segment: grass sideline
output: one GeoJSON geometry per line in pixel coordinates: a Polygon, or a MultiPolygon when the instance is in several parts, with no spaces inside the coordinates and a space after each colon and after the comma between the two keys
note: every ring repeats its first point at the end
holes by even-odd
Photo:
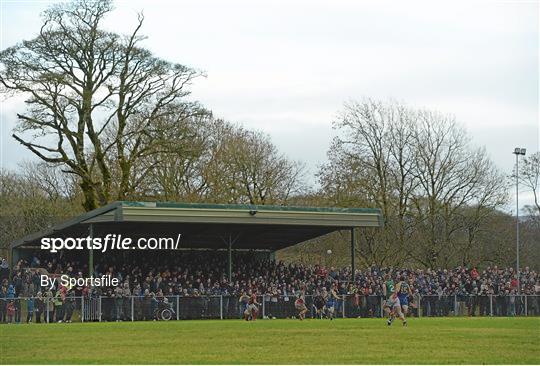
{"type": "Polygon", "coordinates": [[[205,320],[197,321],[43,324],[0,325],[0,364],[141,364],[284,364],[358,364],[362,363],[391,364],[484,364],[540,364],[540,317],[529,318],[432,318],[410,319],[408,328],[398,322],[388,328],[383,319],[341,319],[333,320],[259,320],[255,322],[246,322],[239,320],[205,320]]]}

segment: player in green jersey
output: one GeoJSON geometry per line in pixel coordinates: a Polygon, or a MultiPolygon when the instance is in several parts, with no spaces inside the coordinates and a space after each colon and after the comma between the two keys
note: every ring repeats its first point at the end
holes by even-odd
{"type": "Polygon", "coordinates": [[[388,317],[387,324],[390,325],[393,320],[393,304],[391,300],[391,297],[394,292],[394,283],[389,273],[384,275],[383,290],[385,300],[383,305],[383,309],[385,313],[388,317]]]}
{"type": "Polygon", "coordinates": [[[384,278],[386,280],[383,284],[383,291],[385,295],[386,299],[383,308],[387,315],[389,317],[387,321],[387,325],[390,326],[397,315],[404,323],[406,326],[406,322],[402,312],[400,302],[398,296],[399,289],[395,286],[390,274],[386,274],[384,278]]]}

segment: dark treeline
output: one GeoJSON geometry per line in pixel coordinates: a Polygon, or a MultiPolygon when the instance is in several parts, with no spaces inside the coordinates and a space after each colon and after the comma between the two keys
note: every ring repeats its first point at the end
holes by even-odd
{"type": "MultiPolygon", "coordinates": [[[[337,135],[328,152],[328,161],[321,166],[315,180],[305,176],[304,165],[281,154],[267,135],[215,117],[209,109],[190,98],[190,85],[205,73],[195,68],[161,59],[142,46],[143,15],[131,34],[121,35],[102,29],[103,19],[114,9],[111,1],[89,2],[80,0],[53,6],[44,13],[42,30],[34,39],[22,42],[0,52],[0,86],[2,94],[24,96],[27,105],[17,114],[18,122],[12,138],[38,156],[37,161],[25,164],[15,171],[1,170],[0,175],[1,248],[6,248],[12,240],[115,200],[140,200],[357,207],[379,207],[386,221],[383,230],[361,230],[357,255],[362,265],[441,267],[460,265],[513,265],[515,219],[503,211],[509,200],[509,176],[497,169],[484,150],[475,148],[466,133],[452,117],[431,111],[413,109],[392,101],[385,102],[363,99],[347,104],[334,124],[337,135]]],[[[533,191],[536,204],[528,208],[522,227],[523,264],[538,268],[540,261],[540,208],[538,201],[540,153],[526,157],[520,173],[522,186],[533,191]]],[[[310,243],[285,250],[279,256],[289,260],[345,265],[348,238],[341,234],[333,234],[310,243]],[[334,251],[331,257],[323,254],[329,248],[334,251]]]]}

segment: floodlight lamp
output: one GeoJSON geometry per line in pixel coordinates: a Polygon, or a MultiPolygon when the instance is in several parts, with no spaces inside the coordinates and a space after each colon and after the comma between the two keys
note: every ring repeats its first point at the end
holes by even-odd
{"type": "Polygon", "coordinates": [[[521,148],[520,153],[521,155],[525,155],[526,153],[526,149],[525,148],[521,148]]]}

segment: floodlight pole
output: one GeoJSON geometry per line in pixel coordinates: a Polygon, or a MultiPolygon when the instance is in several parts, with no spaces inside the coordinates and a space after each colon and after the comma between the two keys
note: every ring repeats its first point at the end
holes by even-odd
{"type": "Polygon", "coordinates": [[[516,179],[516,266],[517,290],[517,294],[520,295],[521,291],[520,281],[519,264],[519,244],[520,240],[519,235],[519,155],[526,155],[526,149],[522,148],[515,148],[513,154],[517,155],[516,156],[516,173],[515,171],[516,179]]]}
{"type": "Polygon", "coordinates": [[[516,266],[517,288],[517,292],[520,296],[520,286],[519,263],[519,208],[519,154],[516,153],[516,210],[516,266]]]}

